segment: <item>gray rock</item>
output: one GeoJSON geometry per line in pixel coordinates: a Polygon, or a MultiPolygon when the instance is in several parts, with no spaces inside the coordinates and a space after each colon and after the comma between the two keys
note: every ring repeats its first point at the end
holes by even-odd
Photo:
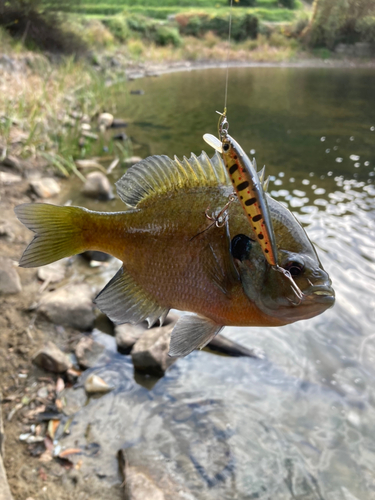
{"type": "Polygon", "coordinates": [[[14,174],[7,172],[2,172],[1,170],[0,175],[0,183],[5,184],[3,185],[8,185],[20,182],[22,181],[22,177],[19,175],[14,174]]]}
{"type": "Polygon", "coordinates": [[[0,500],[12,500],[13,498],[10,491],[5,471],[2,458],[0,454],[0,500]]]}
{"type": "Polygon", "coordinates": [[[350,56],[354,55],[354,46],[350,44],[339,43],[335,48],[335,52],[338,54],[340,54],[346,56],[350,56]]]}
{"type": "Polygon", "coordinates": [[[33,180],[29,183],[31,187],[37,196],[44,199],[49,198],[55,196],[60,193],[60,187],[56,180],[52,178],[43,178],[39,179],[33,180]]]}
{"type": "Polygon", "coordinates": [[[359,57],[364,57],[371,58],[374,53],[374,48],[370,43],[366,42],[356,42],[354,46],[355,55],[359,57]]]}
{"type": "Polygon", "coordinates": [[[146,472],[137,467],[129,465],[126,455],[126,450],[119,450],[118,455],[120,468],[123,478],[123,483],[125,486],[125,500],[166,500],[163,491],[157,486],[152,478],[148,476],[146,472]]]}
{"type": "Polygon", "coordinates": [[[128,126],[128,122],[126,120],[122,119],[117,119],[115,118],[112,123],[111,127],[113,128],[117,128],[126,127],[128,126]]]}
{"type": "Polygon", "coordinates": [[[93,293],[89,286],[85,284],[78,284],[59,289],[49,293],[43,297],[38,309],[39,313],[45,316],[51,321],[56,324],[68,326],[82,330],[92,330],[95,317],[93,309],[92,298],[93,293]]]}
{"type": "Polygon", "coordinates": [[[142,323],[138,325],[133,325],[129,323],[126,323],[121,325],[117,325],[115,328],[115,335],[118,351],[123,354],[129,354],[135,344],[140,338],[147,330],[147,323],[142,323]]]}
{"type": "Polygon", "coordinates": [[[65,276],[66,268],[66,259],[64,259],[39,268],[37,274],[38,278],[43,281],[47,281],[49,283],[57,283],[63,280],[65,276]]]}
{"type": "Polygon", "coordinates": [[[11,259],[7,258],[0,257],[0,294],[16,294],[21,292],[22,288],[19,276],[14,266],[14,263],[11,259]]]}
{"type": "Polygon", "coordinates": [[[53,342],[48,342],[45,346],[34,355],[33,359],[33,363],[39,367],[51,372],[58,373],[63,373],[72,367],[72,363],[66,354],[61,351],[53,342]]]}
{"type": "Polygon", "coordinates": [[[166,326],[152,328],[148,330],[146,330],[135,344],[131,352],[132,359],[135,369],[157,376],[162,376],[170,365],[171,366],[177,359],[168,356],[170,341],[170,336],[176,321],[176,315],[169,315],[169,322],[164,325],[166,326]]]}
{"type": "Polygon", "coordinates": [[[87,177],[84,186],[82,190],[83,194],[89,197],[98,199],[107,200],[113,199],[113,194],[111,185],[108,179],[103,173],[99,172],[91,172],[87,177]]]}
{"type": "Polygon", "coordinates": [[[105,349],[103,345],[95,341],[90,337],[82,337],[78,343],[75,349],[75,354],[77,359],[80,366],[85,369],[89,368],[94,367],[98,359],[101,355],[105,349]]]}

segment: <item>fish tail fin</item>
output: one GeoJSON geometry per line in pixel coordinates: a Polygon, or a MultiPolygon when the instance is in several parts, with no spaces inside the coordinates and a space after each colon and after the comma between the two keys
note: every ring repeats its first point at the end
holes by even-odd
{"type": "Polygon", "coordinates": [[[83,234],[81,229],[82,225],[82,218],[85,218],[87,210],[76,207],[63,207],[46,204],[38,204],[29,203],[20,205],[15,208],[15,212],[18,219],[29,229],[36,233],[33,239],[24,252],[19,263],[20,266],[26,268],[42,266],[51,263],[60,259],[80,253],[86,250],[83,234]]]}

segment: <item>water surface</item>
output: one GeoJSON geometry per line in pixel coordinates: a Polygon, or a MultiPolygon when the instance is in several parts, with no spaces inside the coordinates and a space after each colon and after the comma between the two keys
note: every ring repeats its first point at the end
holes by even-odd
{"type": "MultiPolygon", "coordinates": [[[[375,498],[375,191],[374,183],[375,151],[375,75],[371,69],[242,68],[230,70],[228,108],[231,135],[271,174],[270,194],[288,206],[304,225],[332,279],[337,296],[335,307],[314,319],[279,328],[226,328],[223,334],[249,347],[259,347],[267,353],[267,360],[230,359],[198,351],[178,361],[150,391],[134,382],[132,366],[128,358],[117,354],[110,345],[102,364],[93,370],[116,386],[116,391],[92,401],[75,415],[69,438],[62,439],[61,444],[89,445],[88,438],[100,448],[99,456],[88,452],[82,466],[88,475],[94,472],[111,484],[119,481],[116,460],[116,449],[126,447],[133,464],[146,469],[172,498],[207,500],[293,499],[314,500],[370,500],[375,498]],[[89,423],[91,438],[86,436],[89,423]]],[[[206,70],[187,73],[177,73],[131,82],[131,88],[145,90],[144,95],[129,95],[129,89],[118,88],[118,115],[131,119],[128,131],[134,142],[136,155],[162,154],[183,156],[209,149],[202,139],[204,133],[216,133],[217,117],[214,112],[223,108],[225,70],[206,70]]],[[[112,210],[123,208],[116,200],[106,205],[95,203],[92,208],[112,210]]]]}

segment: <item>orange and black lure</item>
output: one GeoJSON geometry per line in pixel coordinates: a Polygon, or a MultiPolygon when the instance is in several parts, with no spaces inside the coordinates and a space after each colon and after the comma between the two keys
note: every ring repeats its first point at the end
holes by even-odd
{"type": "Polygon", "coordinates": [[[263,178],[260,179],[254,165],[241,147],[228,133],[229,124],[226,117],[226,109],[219,120],[219,134],[220,140],[210,134],[205,134],[203,137],[206,142],[222,154],[224,163],[236,193],[252,227],[266,259],[273,269],[283,274],[290,282],[292,288],[299,301],[296,305],[300,303],[304,296],[288,271],[279,266],[277,252],[276,240],[272,222],[264,190],[263,178]]]}

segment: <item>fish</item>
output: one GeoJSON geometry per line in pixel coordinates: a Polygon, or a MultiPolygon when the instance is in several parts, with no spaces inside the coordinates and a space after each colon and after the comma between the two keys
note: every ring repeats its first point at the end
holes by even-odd
{"type": "Polygon", "coordinates": [[[203,151],[198,157],[194,154],[181,160],[162,155],[148,157],[130,168],[116,183],[117,194],[128,208],[121,212],[98,212],[79,207],[32,203],[18,205],[14,210],[19,220],[36,234],[24,252],[18,264],[22,267],[37,267],[89,250],[95,250],[107,253],[122,261],[122,266],[95,299],[96,304],[115,324],[128,323],[137,324],[147,320],[149,328],[157,322],[163,323],[170,309],[185,311],[176,324],[171,335],[169,356],[184,356],[208,343],[226,326],[258,327],[279,326],[314,317],[332,306],[335,300],[335,295],[329,275],[323,268],[314,247],[301,225],[290,211],[271,197],[266,195],[276,243],[278,261],[283,268],[288,270],[303,293],[303,300],[296,304],[293,300],[293,291],[281,274],[273,271],[237,198],[228,207],[225,223],[218,226],[209,222],[205,214],[208,208],[215,214],[221,213],[233,191],[223,160],[217,152],[211,158],[203,151]]]}

